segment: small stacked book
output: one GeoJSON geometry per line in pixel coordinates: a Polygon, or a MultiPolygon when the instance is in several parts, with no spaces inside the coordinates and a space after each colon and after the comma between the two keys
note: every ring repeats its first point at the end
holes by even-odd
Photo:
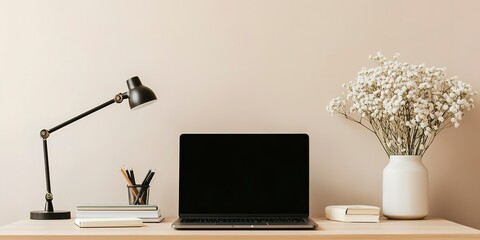
{"type": "Polygon", "coordinates": [[[76,218],[75,221],[75,225],[76,225],[81,228],[90,228],[111,227],[139,227],[143,226],[143,222],[141,219],[137,218],[76,218]]]}
{"type": "Polygon", "coordinates": [[[98,205],[96,206],[77,206],[76,211],[76,217],[84,219],[89,218],[137,218],[141,219],[145,223],[157,223],[163,220],[157,205],[119,205],[115,206],[109,205],[98,205]]]}
{"type": "Polygon", "coordinates": [[[378,223],[380,216],[380,208],[375,206],[361,205],[333,205],[325,207],[325,214],[327,219],[337,221],[355,223],[353,222],[366,223],[378,223]]]}

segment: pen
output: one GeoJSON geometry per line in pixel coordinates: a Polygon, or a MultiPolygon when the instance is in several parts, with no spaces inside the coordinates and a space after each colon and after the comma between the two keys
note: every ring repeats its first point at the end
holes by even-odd
{"type": "Polygon", "coordinates": [[[144,186],[149,186],[154,174],[155,174],[155,170],[149,170],[147,174],[147,175],[142,183],[142,188],[141,189],[134,202],[135,205],[138,204],[139,201],[142,201],[142,199],[141,199],[145,193],[148,187],[143,187],[144,186]]]}
{"type": "Polygon", "coordinates": [[[150,174],[150,176],[148,177],[146,185],[150,185],[150,183],[155,173],[155,170],[153,170],[150,174]]]}
{"type": "Polygon", "coordinates": [[[147,173],[142,183],[142,185],[146,185],[147,181],[148,178],[152,171],[151,168],[147,173]]]}
{"type": "Polygon", "coordinates": [[[130,178],[133,185],[136,185],[136,183],[133,169],[131,167],[129,171],[130,171],[130,178]]]}

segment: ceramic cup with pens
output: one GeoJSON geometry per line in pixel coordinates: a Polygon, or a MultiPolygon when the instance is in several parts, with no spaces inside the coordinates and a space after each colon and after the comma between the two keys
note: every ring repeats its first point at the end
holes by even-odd
{"type": "Polygon", "coordinates": [[[149,190],[150,185],[127,185],[128,193],[128,197],[129,205],[148,205],[149,199],[149,190]]]}

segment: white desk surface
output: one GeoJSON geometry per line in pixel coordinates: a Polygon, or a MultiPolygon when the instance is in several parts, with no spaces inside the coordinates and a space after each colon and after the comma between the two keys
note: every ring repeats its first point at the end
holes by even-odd
{"type": "Polygon", "coordinates": [[[147,223],[143,227],[129,228],[79,228],[73,224],[73,220],[23,220],[0,227],[0,239],[127,239],[246,239],[362,239],[476,239],[480,239],[480,230],[461,225],[444,219],[433,219],[409,221],[405,220],[383,220],[379,223],[345,223],[330,221],[320,218],[313,218],[320,227],[316,230],[271,230],[267,231],[263,230],[175,230],[170,227],[175,218],[167,218],[161,223],[147,223]]]}

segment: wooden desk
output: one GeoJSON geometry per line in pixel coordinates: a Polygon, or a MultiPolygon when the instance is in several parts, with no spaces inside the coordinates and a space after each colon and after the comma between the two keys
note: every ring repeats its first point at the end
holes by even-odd
{"type": "Polygon", "coordinates": [[[435,219],[412,221],[398,221],[384,220],[379,223],[345,223],[329,221],[322,218],[313,218],[320,227],[316,230],[304,230],[300,231],[286,230],[274,230],[270,231],[256,230],[224,230],[220,231],[204,230],[191,231],[183,230],[175,230],[170,227],[175,218],[166,218],[163,223],[153,223],[147,224],[143,227],[133,228],[79,228],[74,225],[73,220],[24,220],[0,227],[0,239],[120,239],[238,239],[356,239],[443,239],[480,239],[480,230],[473,229],[453,222],[441,219],[435,219]]]}

